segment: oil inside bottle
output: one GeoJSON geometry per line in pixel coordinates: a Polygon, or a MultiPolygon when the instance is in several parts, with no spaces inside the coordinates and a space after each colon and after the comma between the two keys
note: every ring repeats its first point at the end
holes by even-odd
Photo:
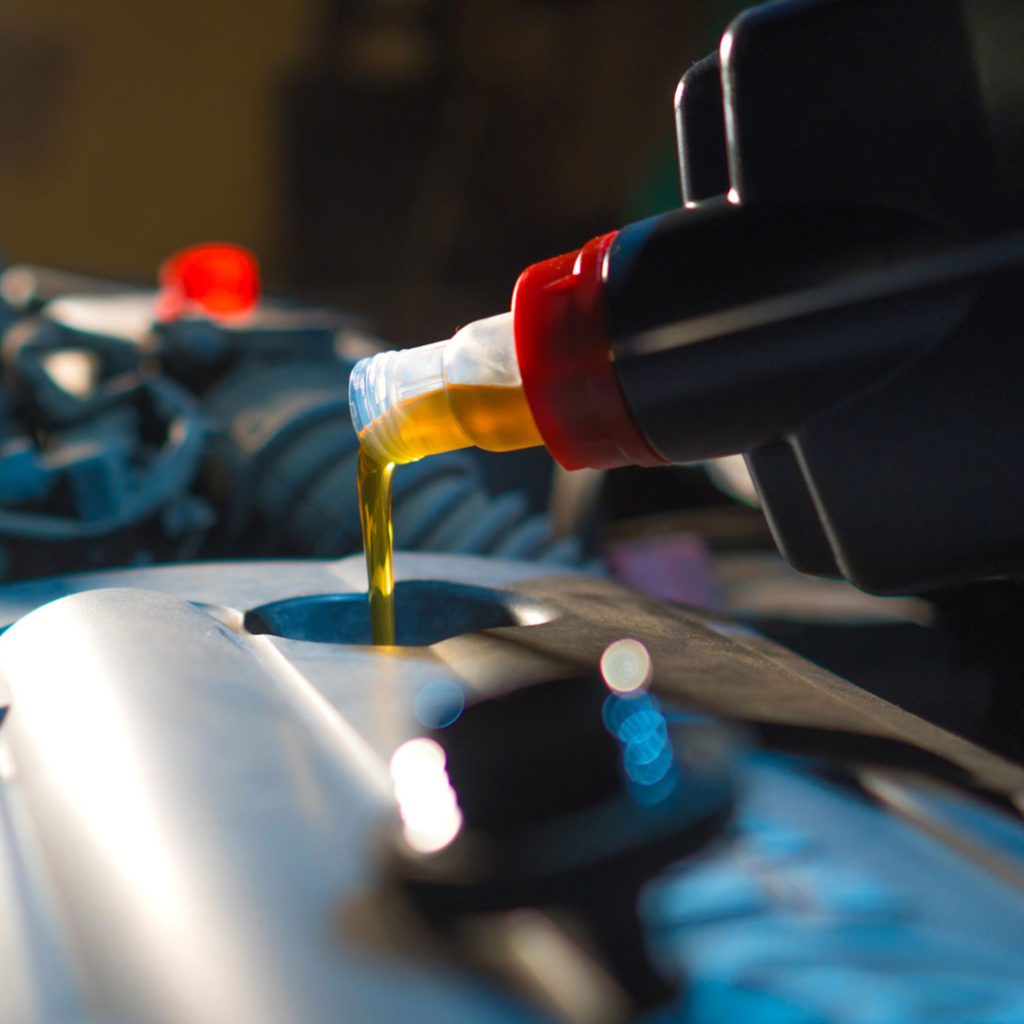
{"type": "Polygon", "coordinates": [[[359,503],[368,581],[371,635],[374,645],[395,643],[394,587],[392,561],[391,482],[396,461],[411,462],[430,455],[474,445],[493,451],[508,451],[542,444],[521,386],[453,385],[404,400],[362,431],[358,470],[359,503]],[[392,461],[385,461],[371,454],[365,442],[372,432],[385,426],[381,421],[389,419],[392,461]]]}
{"type": "MultiPolygon", "coordinates": [[[[401,402],[380,419],[390,420],[391,432],[390,452],[395,462],[411,462],[430,455],[475,445],[491,451],[508,451],[542,444],[521,387],[449,384],[446,388],[414,396],[401,402]]],[[[378,427],[375,422],[364,433],[368,433],[378,427]]]]}

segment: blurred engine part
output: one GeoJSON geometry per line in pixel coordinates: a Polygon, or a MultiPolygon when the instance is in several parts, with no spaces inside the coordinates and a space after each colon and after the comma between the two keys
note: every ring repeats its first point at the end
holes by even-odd
{"type": "MultiPolygon", "coordinates": [[[[155,319],[152,291],[116,292],[109,285],[29,267],[11,267],[0,278],[11,321],[2,340],[3,385],[0,400],[0,578],[16,579],[75,569],[216,556],[237,557],[271,553],[339,555],[358,549],[360,541],[355,495],[356,440],[347,411],[347,375],[353,359],[371,350],[374,342],[353,316],[265,301],[251,315],[224,323],[198,316],[162,322],[155,319]],[[85,291],[71,296],[58,293],[69,280],[85,291]]],[[[570,561],[579,559],[577,542],[551,540],[546,518],[530,514],[526,498],[515,492],[490,494],[471,454],[458,453],[414,467],[402,475],[393,496],[398,546],[570,561]]]]}
{"type": "MultiPolygon", "coordinates": [[[[640,640],[622,639],[608,645],[594,674],[540,681],[518,689],[468,700],[461,707],[440,701],[420,718],[436,721],[424,737],[404,743],[391,758],[391,773],[404,829],[391,867],[402,893],[441,933],[462,940],[463,955],[472,962],[478,948],[466,938],[486,936],[488,916],[493,930],[483,946],[518,949],[522,960],[511,976],[572,1020],[612,1019],[674,1000],[682,973],[652,958],[639,908],[642,889],[669,866],[706,851],[721,836],[733,812],[732,754],[725,732],[706,719],[670,726],[659,701],[645,692],[651,676],[651,657],[640,640]],[[438,786],[423,783],[440,751],[445,772],[433,776],[457,796],[453,814],[437,813],[438,786]],[[586,935],[584,962],[589,985],[561,969],[560,961],[573,958],[574,932],[586,935]],[[502,917],[531,921],[526,931],[556,952],[546,964],[502,917]],[[605,982],[606,1012],[596,1015],[592,1003],[599,978],[605,982]]],[[[497,968],[492,947],[481,966],[497,968]]]]}
{"type": "Polygon", "coordinates": [[[4,554],[1,576],[11,578],[48,574],[62,568],[126,563],[194,555],[196,541],[213,520],[212,508],[190,489],[198,472],[208,431],[195,398],[172,379],[138,372],[139,352],[119,339],[75,332],[52,320],[28,318],[7,329],[3,345],[4,376],[3,419],[0,429],[0,547],[4,554]]]}
{"type": "Polygon", "coordinates": [[[60,577],[0,589],[0,975],[5,980],[0,1022],[129,1020],[139,1023],[461,1024],[677,1022],[681,1024],[919,1024],[1018,1021],[1024,1017],[1023,769],[864,691],[728,620],[642,599],[610,581],[520,562],[408,553],[397,558],[400,651],[369,647],[362,558],[172,566],[60,577]],[[727,733],[703,713],[733,722],[727,733]],[[636,1006],[664,1002],[650,1017],[636,1006]]]}

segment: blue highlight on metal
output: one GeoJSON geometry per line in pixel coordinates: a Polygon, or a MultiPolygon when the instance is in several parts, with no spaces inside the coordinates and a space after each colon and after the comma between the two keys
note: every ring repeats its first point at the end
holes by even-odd
{"type": "MultiPolygon", "coordinates": [[[[728,844],[653,883],[644,896],[642,912],[663,955],[687,968],[691,984],[680,1005],[643,1018],[643,1024],[720,1024],[743,1021],[752,1024],[1013,1024],[1024,1020],[1024,897],[888,812],[773,755],[758,753],[744,757],[745,796],[728,844]]],[[[964,809],[965,822],[988,812],[948,794],[951,809],[964,809]]]]}
{"type": "Polygon", "coordinates": [[[625,695],[611,694],[605,699],[602,712],[604,723],[620,745],[622,757],[622,769],[632,795],[640,803],[650,805],[661,802],[674,791],[678,783],[679,767],[675,759],[666,719],[657,700],[647,692],[639,691],[625,695]]]}

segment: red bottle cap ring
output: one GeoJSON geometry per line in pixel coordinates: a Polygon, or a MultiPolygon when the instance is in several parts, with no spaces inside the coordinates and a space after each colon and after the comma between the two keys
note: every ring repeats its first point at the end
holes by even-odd
{"type": "Polygon", "coordinates": [[[532,265],[521,274],[515,286],[512,305],[516,351],[525,394],[538,429],[551,454],[566,469],[592,468],[603,469],[626,465],[657,466],[668,462],[651,448],[634,421],[618,383],[606,324],[604,294],[604,258],[616,235],[616,231],[591,240],[579,250],[532,265]]]}

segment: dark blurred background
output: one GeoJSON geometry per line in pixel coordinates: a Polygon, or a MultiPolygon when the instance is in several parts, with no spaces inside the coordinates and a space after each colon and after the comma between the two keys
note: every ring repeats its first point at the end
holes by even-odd
{"type": "Polygon", "coordinates": [[[529,262],[575,247],[596,234],[679,203],[671,105],[676,82],[690,62],[710,50],[739,3],[675,0],[181,0],[173,5],[112,0],[8,0],[0,12],[0,244],[6,257],[129,280],[149,281],[165,253],[198,239],[221,238],[245,243],[260,254],[270,290],[343,305],[368,315],[383,337],[404,345],[442,337],[461,322],[505,308],[516,274],[529,262]]]}

